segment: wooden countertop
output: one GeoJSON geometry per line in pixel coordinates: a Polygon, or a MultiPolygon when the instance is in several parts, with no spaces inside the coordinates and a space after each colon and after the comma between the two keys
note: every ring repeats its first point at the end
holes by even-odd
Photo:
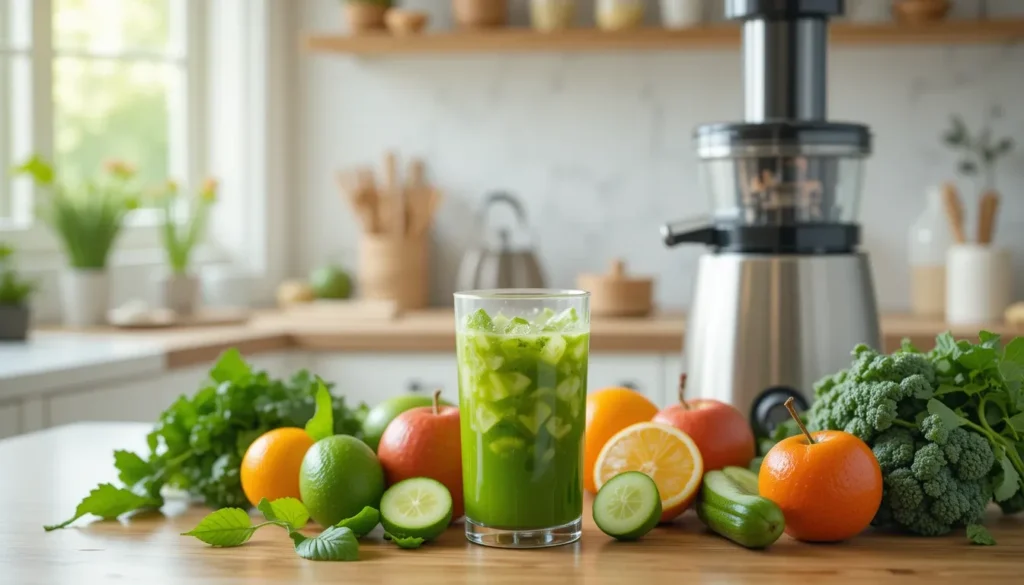
{"type": "Polygon", "coordinates": [[[310,562],[295,556],[285,532],[270,528],[258,531],[250,543],[234,549],[215,549],[178,534],[192,528],[208,510],[171,501],[160,513],[114,522],[79,521],[73,528],[46,534],[40,526],[69,518],[78,500],[99,482],[114,480],[112,450],[143,448],[147,424],[80,424],[0,441],[0,469],[9,470],[0,480],[0,496],[6,515],[0,526],[0,582],[22,585],[79,585],[111,582],[152,585],[193,583],[197,585],[323,583],[421,585],[446,584],[551,585],[577,582],[598,584],[641,583],[648,585],[693,583],[834,585],[848,583],[894,584],[974,582],[990,584],[1020,583],[1020,560],[1024,554],[1024,517],[993,517],[988,526],[1000,545],[992,547],[970,546],[964,537],[919,538],[868,533],[841,545],[801,544],[784,536],[768,551],[749,551],[704,531],[691,511],[675,525],[658,528],[638,543],[618,543],[597,531],[587,511],[583,539],[575,545],[536,551],[513,551],[483,548],[466,542],[460,525],[452,528],[437,541],[415,551],[403,551],[380,540],[380,528],[360,545],[361,561],[346,563],[310,562]]]}
{"type": "MultiPolygon", "coordinates": [[[[301,318],[276,310],[257,312],[246,325],[144,330],[93,329],[79,333],[125,336],[157,341],[166,348],[168,368],[175,368],[207,363],[228,347],[237,347],[246,354],[291,349],[322,351],[412,352],[449,352],[454,350],[454,328],[452,310],[434,309],[409,313],[394,319],[373,319],[355,320],[324,317],[319,319],[301,318]]],[[[591,326],[591,352],[679,354],[682,350],[685,319],[681,313],[666,313],[644,318],[593,318],[591,326]]],[[[950,328],[941,321],[922,319],[904,315],[886,315],[881,318],[886,351],[897,349],[902,338],[909,338],[920,348],[931,348],[936,335],[950,328]]],[[[993,324],[985,328],[1007,336],[1024,335],[1024,326],[993,324]]],[[[982,327],[951,327],[956,336],[974,337],[982,327]]],[[[50,334],[53,329],[40,334],[50,334]]]]}

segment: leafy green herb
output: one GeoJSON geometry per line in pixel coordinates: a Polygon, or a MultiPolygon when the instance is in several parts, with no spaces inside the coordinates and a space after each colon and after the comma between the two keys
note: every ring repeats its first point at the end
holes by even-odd
{"type": "Polygon", "coordinates": [[[982,524],[971,524],[967,526],[966,531],[967,537],[972,544],[978,545],[989,546],[996,545],[996,542],[989,531],[982,524]]]}
{"type": "Polygon", "coordinates": [[[282,522],[287,525],[288,532],[293,532],[302,528],[306,525],[309,519],[309,515],[308,511],[302,502],[295,498],[288,497],[277,499],[271,502],[264,498],[258,503],[257,507],[268,521],[277,521],[282,522]]]}
{"type": "Polygon", "coordinates": [[[380,520],[380,515],[378,510],[370,506],[366,506],[355,516],[340,521],[335,525],[338,527],[346,527],[351,529],[357,538],[361,538],[372,531],[378,524],[380,520]]]}
{"type": "Polygon", "coordinates": [[[384,536],[385,540],[393,542],[394,544],[403,549],[415,549],[420,548],[425,541],[422,537],[406,537],[396,536],[389,533],[385,532],[384,536]]]}
{"type": "Polygon", "coordinates": [[[0,305],[19,306],[24,304],[38,286],[35,282],[21,278],[13,266],[14,249],[8,245],[0,242],[0,305]]]}
{"type": "MultiPolygon", "coordinates": [[[[125,489],[119,490],[112,486],[101,495],[115,500],[119,514],[162,505],[161,490],[164,486],[181,489],[213,509],[232,507],[247,509],[251,506],[241,488],[239,467],[246,450],[253,440],[269,430],[284,427],[303,427],[315,413],[315,396],[322,387],[327,389],[334,434],[347,434],[361,437],[361,425],[368,409],[365,405],[349,409],[341,396],[331,398],[328,386],[305,371],[300,371],[288,380],[272,379],[266,372],[253,370],[235,348],[225,352],[210,369],[209,380],[191,397],[181,396],[162,414],[147,438],[148,452],[135,455],[122,451],[115,452],[115,465],[125,489]]],[[[91,495],[78,506],[83,512],[74,518],[90,513],[96,504],[89,502],[91,495]]],[[[49,528],[64,527],[66,523],[49,528]]]]}
{"type": "Polygon", "coordinates": [[[1005,452],[1004,452],[998,461],[1001,471],[1001,477],[997,482],[994,489],[993,496],[998,503],[1007,500],[1015,494],[1018,490],[1021,479],[1020,475],[1005,452]]]}
{"type": "Polygon", "coordinates": [[[85,515],[91,514],[106,520],[112,520],[124,514],[146,508],[158,507],[163,503],[147,496],[137,494],[128,489],[120,489],[110,484],[101,484],[80,502],[73,517],[66,521],[57,525],[43,526],[47,532],[57,529],[64,528],[85,515]]]}
{"type": "Polygon", "coordinates": [[[254,525],[246,511],[239,508],[224,508],[211,513],[204,517],[196,527],[181,535],[194,537],[205,543],[218,547],[233,547],[242,545],[248,541],[258,528],[275,524],[291,531],[291,526],[282,521],[272,520],[254,525]]]}
{"type": "Polygon", "coordinates": [[[944,426],[949,429],[955,428],[961,426],[964,422],[963,418],[947,406],[938,400],[934,398],[928,401],[927,410],[929,414],[938,416],[944,426]]]}
{"type": "Polygon", "coordinates": [[[306,423],[305,428],[306,431],[314,441],[318,441],[333,434],[333,415],[330,394],[322,381],[318,377],[317,381],[318,387],[315,399],[316,403],[316,408],[313,417],[306,423]]]}
{"type": "Polygon", "coordinates": [[[358,543],[355,535],[349,528],[333,526],[328,528],[314,538],[307,537],[297,532],[292,532],[290,536],[295,544],[296,553],[304,559],[316,561],[357,561],[359,557],[358,552],[358,543]]]}

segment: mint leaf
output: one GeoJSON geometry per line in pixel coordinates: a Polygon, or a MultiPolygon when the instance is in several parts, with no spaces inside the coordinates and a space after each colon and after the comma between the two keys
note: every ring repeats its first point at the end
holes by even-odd
{"type": "Polygon", "coordinates": [[[253,526],[249,515],[243,510],[239,508],[224,508],[209,514],[201,520],[199,524],[189,532],[181,533],[185,536],[193,536],[205,543],[219,547],[227,547],[240,546],[249,540],[257,528],[266,524],[253,526]]]}
{"type": "Polygon", "coordinates": [[[984,330],[979,333],[979,340],[982,347],[990,348],[998,351],[1000,348],[1000,335],[984,330]]]}
{"type": "Polygon", "coordinates": [[[309,519],[309,513],[305,506],[296,498],[287,497],[277,499],[272,502],[264,498],[256,506],[268,521],[285,523],[288,532],[293,532],[304,527],[309,519]]]}
{"type": "Polygon", "coordinates": [[[340,521],[334,526],[341,527],[346,527],[352,530],[357,538],[361,538],[373,530],[378,525],[380,518],[379,510],[370,506],[366,506],[355,516],[340,521]]]}
{"type": "Polygon", "coordinates": [[[124,484],[128,486],[132,486],[150,476],[153,472],[152,466],[135,453],[123,450],[118,450],[114,452],[115,466],[119,472],[119,480],[124,484]]]}
{"type": "Polygon", "coordinates": [[[991,546],[997,544],[989,531],[982,524],[969,524],[966,530],[967,537],[972,544],[976,545],[991,546]]]}
{"type": "Polygon", "coordinates": [[[422,537],[401,537],[385,532],[384,539],[392,542],[403,549],[415,549],[420,548],[425,541],[422,537]]]}
{"type": "Polygon", "coordinates": [[[250,366],[245,362],[240,353],[236,348],[232,348],[225,351],[211,369],[209,373],[210,378],[217,383],[232,382],[237,382],[252,373],[250,366]]]}
{"type": "Polygon", "coordinates": [[[292,532],[290,536],[295,544],[296,553],[304,559],[316,561],[358,561],[358,542],[353,532],[349,528],[333,526],[328,528],[315,537],[309,538],[297,532],[292,532]]]}
{"type": "Polygon", "coordinates": [[[305,424],[305,430],[314,441],[318,441],[334,434],[334,427],[331,395],[322,381],[317,377],[318,388],[315,396],[316,408],[313,417],[305,424]]]}
{"type": "Polygon", "coordinates": [[[1005,452],[1002,452],[999,462],[1001,469],[1000,479],[995,488],[993,495],[994,499],[998,502],[1006,501],[1016,493],[1019,488],[1020,477],[1005,452]]]}
{"type": "Polygon", "coordinates": [[[47,532],[66,527],[78,519],[86,515],[91,514],[106,520],[112,520],[124,514],[145,508],[159,505],[159,500],[135,493],[129,489],[123,488],[117,488],[110,484],[101,484],[93,490],[78,504],[74,516],[65,522],[55,525],[43,526],[47,532]]]}
{"type": "Polygon", "coordinates": [[[952,429],[963,425],[965,421],[961,416],[957,414],[947,406],[938,400],[933,398],[927,402],[927,410],[929,414],[938,416],[946,428],[952,429]]]}

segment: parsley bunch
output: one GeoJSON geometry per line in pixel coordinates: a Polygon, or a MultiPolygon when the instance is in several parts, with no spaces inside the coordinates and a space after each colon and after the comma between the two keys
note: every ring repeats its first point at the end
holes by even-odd
{"type": "MultiPolygon", "coordinates": [[[[142,455],[126,451],[115,451],[114,458],[122,488],[103,483],[79,504],[73,517],[64,523],[46,527],[47,531],[65,527],[84,515],[92,514],[108,520],[141,509],[158,508],[163,505],[163,487],[180,489],[212,508],[250,508],[240,484],[241,460],[250,444],[264,432],[283,427],[303,427],[313,416],[319,379],[305,371],[298,372],[289,380],[272,379],[266,372],[253,370],[236,349],[224,353],[210,370],[208,382],[190,398],[183,395],[161,414],[152,432],[147,436],[148,452],[142,455]]],[[[361,437],[362,422],[368,407],[347,408],[342,397],[332,396],[333,432],[361,437]]]]}

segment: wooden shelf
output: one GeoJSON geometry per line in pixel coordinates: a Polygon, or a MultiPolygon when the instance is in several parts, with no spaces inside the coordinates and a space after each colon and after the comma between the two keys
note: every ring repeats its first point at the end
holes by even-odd
{"type": "MultiPolygon", "coordinates": [[[[365,56],[432,54],[515,53],[542,52],[587,52],[629,50],[672,50],[730,48],[739,46],[740,32],[738,26],[725,24],[684,30],[645,28],[627,31],[609,32],[593,29],[572,29],[560,32],[544,33],[525,28],[510,28],[487,31],[460,31],[429,33],[417,36],[397,37],[385,33],[349,36],[341,35],[307,35],[304,40],[305,49],[312,52],[336,53],[365,56]]],[[[1024,19],[983,21],[946,21],[925,25],[904,25],[890,24],[866,25],[835,24],[830,27],[831,40],[837,45],[846,46],[992,44],[1012,43],[1024,40],[1024,19]]]]}

